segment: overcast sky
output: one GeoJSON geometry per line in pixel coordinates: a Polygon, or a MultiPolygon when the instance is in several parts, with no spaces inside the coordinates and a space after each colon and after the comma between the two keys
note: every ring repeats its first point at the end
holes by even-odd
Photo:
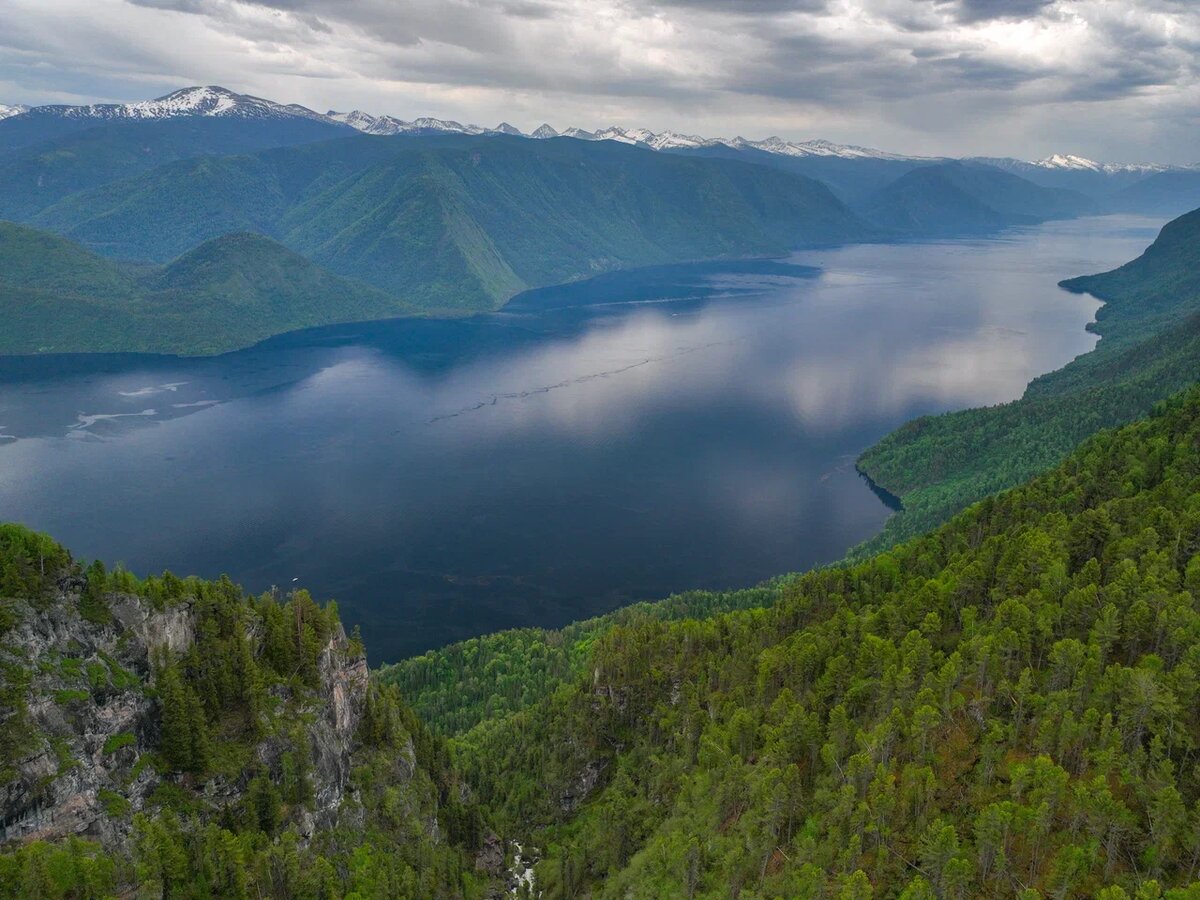
{"type": "Polygon", "coordinates": [[[1195,0],[0,0],[0,103],[93,102],[144,99],[190,84],[213,84],[322,110],[356,108],[408,118],[426,114],[493,126],[502,119],[528,130],[546,120],[556,127],[642,126],[718,136],[825,138],[914,153],[1012,155],[1029,158],[1068,151],[1110,161],[1200,162],[1200,3],[1195,0]]]}

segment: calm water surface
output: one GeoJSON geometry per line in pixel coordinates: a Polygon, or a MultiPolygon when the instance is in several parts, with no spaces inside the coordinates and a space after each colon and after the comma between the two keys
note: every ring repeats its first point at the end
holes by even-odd
{"type": "Polygon", "coordinates": [[[1058,367],[1094,344],[1084,329],[1098,303],[1057,289],[1060,278],[1107,269],[1138,254],[1155,235],[1158,222],[1112,217],[1053,224],[980,241],[853,247],[798,254],[788,261],[659,268],[525,294],[500,314],[459,321],[399,321],[317,330],[278,338],[243,352],[200,361],[138,355],[0,359],[0,517],[51,532],[81,557],[123,562],[134,570],[232,576],[253,591],[296,583],[340,602],[344,619],[361,625],[376,663],[482,632],[527,624],[552,626],[680,589],[744,586],[776,574],[832,560],[879,529],[889,512],[852,468],[856,453],[913,415],[1014,399],[1033,376],[1058,367]]]}

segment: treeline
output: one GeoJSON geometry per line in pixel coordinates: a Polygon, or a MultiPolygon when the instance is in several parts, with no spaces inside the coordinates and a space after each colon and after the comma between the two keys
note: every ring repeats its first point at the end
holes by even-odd
{"type": "Polygon", "coordinates": [[[810,573],[788,586],[775,606],[680,622],[642,621],[609,630],[595,644],[588,672],[551,699],[459,742],[459,761],[503,819],[543,824],[538,882],[548,897],[905,897],[1189,898],[1200,894],[1200,768],[1195,764],[1200,720],[1200,390],[1161,406],[1151,420],[1092,438],[1055,470],[1022,487],[976,505],[939,530],[861,564],[810,573]]]}

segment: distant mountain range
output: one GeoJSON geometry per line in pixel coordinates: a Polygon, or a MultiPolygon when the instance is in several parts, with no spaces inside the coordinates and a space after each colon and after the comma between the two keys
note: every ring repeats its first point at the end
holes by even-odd
{"type": "Polygon", "coordinates": [[[142,103],[22,108],[0,119],[0,218],[34,230],[0,234],[0,262],[28,258],[24,281],[0,269],[0,286],[8,290],[10,332],[0,352],[120,349],[200,353],[224,351],[294,328],[402,314],[452,315],[496,309],[520,291],[629,267],[724,258],[781,256],[799,248],[850,242],[968,236],[1102,211],[1166,212],[1200,205],[1200,169],[1101,165],[1070,156],[1038,161],[914,157],[822,141],[719,139],[637,129],[556,130],[545,124],[528,136],[505,122],[491,129],[425,117],[408,122],[358,111],[321,113],[212,87],[196,87],[142,103]],[[69,285],[56,278],[70,259],[87,277],[69,285]]]}
{"type": "MultiPolygon", "coordinates": [[[[365,134],[384,136],[407,134],[453,133],[473,135],[502,134],[540,139],[563,137],[593,141],[609,140],[644,146],[656,150],[691,150],[719,147],[757,151],[789,157],[827,157],[922,162],[931,162],[948,159],[899,154],[862,146],[841,144],[819,139],[795,143],[776,136],[757,141],[742,137],[714,138],[676,132],[614,126],[593,132],[573,126],[560,131],[545,123],[528,134],[504,121],[493,128],[428,117],[409,120],[357,110],[346,112],[329,111],[323,114],[298,104],[282,104],[215,86],[196,86],[182,89],[156,99],[126,104],[11,106],[0,105],[0,119],[23,115],[81,121],[144,121],[196,116],[250,119],[277,119],[299,118],[349,128],[365,134]]],[[[1111,176],[1152,174],[1161,171],[1199,168],[1148,164],[1108,164],[1069,154],[1056,154],[1034,162],[1005,157],[976,157],[969,160],[1024,174],[1037,169],[1047,172],[1081,172],[1111,176]]]]}

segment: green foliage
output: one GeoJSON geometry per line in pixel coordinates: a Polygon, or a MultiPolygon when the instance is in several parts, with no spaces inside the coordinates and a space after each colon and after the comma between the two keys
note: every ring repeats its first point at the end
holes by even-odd
{"type": "Polygon", "coordinates": [[[280,332],[336,322],[384,318],[412,312],[408,306],[379,291],[333,275],[262,235],[238,233],[213,238],[163,267],[137,270],[103,259],[65,239],[22,226],[0,223],[0,306],[8,324],[0,338],[0,353],[107,351],[172,352],[182,354],[217,353],[243,347],[280,332]]]}
{"type": "Polygon", "coordinates": [[[115,752],[127,746],[130,746],[136,743],[136,736],[130,733],[118,733],[107,737],[103,745],[102,752],[107,755],[115,752]]]}
{"type": "MultiPolygon", "coordinates": [[[[67,552],[49,537],[15,524],[0,523],[0,597],[7,598],[19,597],[40,599],[45,593],[53,588],[56,575],[70,561],[67,552]]],[[[0,637],[12,623],[0,608],[0,637]]]]}
{"type": "Polygon", "coordinates": [[[0,856],[0,898],[7,900],[97,900],[114,896],[121,872],[117,861],[94,843],[73,837],[60,844],[53,845],[37,841],[0,856]]]}
{"type": "Polygon", "coordinates": [[[383,681],[396,684],[421,720],[444,735],[459,735],[487,720],[497,720],[547,698],[562,685],[578,676],[585,668],[595,640],[610,629],[642,619],[665,620],[709,617],[726,611],[764,606],[774,603],[786,578],[756,588],[724,592],[690,591],[657,602],[633,604],[603,616],[578,622],[557,630],[531,628],[508,630],[453,644],[380,669],[379,676],[383,681]]]}
{"type": "Polygon", "coordinates": [[[547,897],[761,896],[1053,897],[1194,895],[1200,888],[1200,770],[1194,765],[1200,718],[1200,390],[1163,405],[1152,419],[1092,438],[1058,468],[1023,487],[977,504],[937,531],[858,564],[809,573],[790,584],[772,607],[726,613],[704,621],[637,621],[599,636],[586,673],[551,698],[456,741],[457,759],[502,822],[544,826],[532,840],[548,850],[537,872],[547,897]],[[588,772],[599,787],[587,794],[588,772]]]}
{"type": "Polygon", "coordinates": [[[68,196],[28,220],[111,256],[165,263],[210,240],[241,231],[267,235],[329,270],[373,285],[405,309],[448,313],[494,308],[524,288],[568,281],[616,268],[723,257],[784,254],[798,245],[860,238],[873,233],[820,183],[805,177],[737,161],[653,153],[608,142],[532,141],[499,137],[434,136],[387,139],[362,137],[255,153],[183,160],[68,196]]]}
{"type": "Polygon", "coordinates": [[[123,818],[128,815],[131,810],[131,803],[122,795],[110,790],[103,789],[98,792],[98,798],[109,816],[113,818],[123,818]]]}
{"type": "Polygon", "coordinates": [[[876,484],[901,497],[905,510],[891,518],[883,533],[858,551],[857,559],[934,527],[971,502],[1024,481],[1058,463],[1083,440],[1101,429],[1127,423],[1147,414],[1155,403],[1195,382],[1200,365],[1200,217],[1200,210],[1168,224],[1142,257],[1113,272],[1063,282],[1069,290],[1091,292],[1107,302],[1098,314],[1095,329],[1103,336],[1096,348],[1062,369],[1032,381],[1023,398],[1008,404],[916,419],[894,432],[860,457],[859,466],[876,484]]]}
{"type": "MultiPolygon", "coordinates": [[[[154,701],[147,733],[158,745],[134,763],[125,749],[138,743],[133,732],[112,733],[97,750],[111,768],[96,799],[107,816],[132,825],[133,839],[110,848],[106,867],[95,866],[92,845],[64,843],[0,849],[0,897],[45,898],[121,896],[236,897],[477,897],[483,893],[468,856],[487,832],[487,818],[455,772],[447,742],[424,728],[393,687],[371,680],[356,686],[363,660],[341,629],[335,604],[319,605],[303,590],[287,596],[248,597],[228,579],[137,578],[122,570],[95,565],[58,572],[66,588],[54,600],[56,621],[72,623],[71,605],[78,604],[72,637],[36,668],[39,678],[89,686],[91,690],[62,689],[56,696],[73,722],[116,691],[141,691],[141,678],[105,649],[89,650],[88,631],[103,635],[111,649],[122,645],[110,635],[121,623],[84,618],[84,604],[98,600],[104,610],[133,594],[144,596],[149,607],[184,605],[193,640],[184,648],[151,647],[147,693],[154,701]],[[131,820],[133,805],[121,788],[148,776],[158,781],[131,820]],[[331,735],[327,720],[333,703],[358,729],[352,734],[331,735]],[[345,793],[336,822],[327,806],[333,778],[345,793]],[[330,771],[330,753],[348,755],[330,771]]],[[[6,647],[0,658],[0,688],[7,715],[0,721],[0,742],[7,780],[42,740],[58,758],[57,776],[95,762],[89,754],[74,759],[71,732],[61,733],[30,715],[28,698],[36,694],[30,669],[7,658],[18,650],[6,647]]],[[[11,809],[23,815],[29,807],[19,792],[11,809]]],[[[42,784],[22,792],[37,804],[42,784]]],[[[22,615],[41,614],[27,604],[22,615]]]]}

